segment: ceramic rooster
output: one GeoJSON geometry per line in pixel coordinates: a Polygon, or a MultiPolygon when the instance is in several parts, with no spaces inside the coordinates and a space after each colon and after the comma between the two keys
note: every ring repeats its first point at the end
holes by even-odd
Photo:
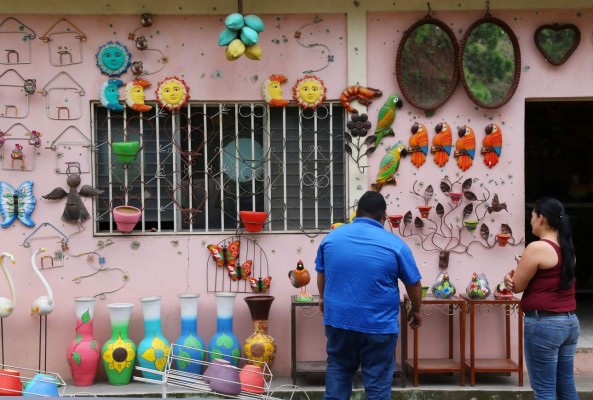
{"type": "Polygon", "coordinates": [[[441,299],[447,299],[452,297],[456,293],[456,289],[454,285],[449,281],[449,276],[447,272],[441,271],[437,276],[434,284],[432,285],[431,290],[434,296],[441,299]]]}
{"type": "Polygon", "coordinates": [[[485,129],[486,136],[484,138],[482,143],[483,145],[481,152],[484,156],[484,163],[490,168],[491,168],[498,163],[501,152],[502,146],[502,132],[499,126],[495,124],[489,124],[485,129]]]}
{"type": "Polygon", "coordinates": [[[436,135],[433,139],[433,145],[430,152],[434,154],[434,161],[439,167],[443,167],[449,159],[449,156],[451,152],[452,144],[452,136],[451,129],[448,123],[442,122],[435,126],[436,135]]]}
{"type": "Polygon", "coordinates": [[[428,151],[429,140],[427,131],[426,126],[421,123],[415,122],[412,127],[411,130],[412,135],[409,140],[409,146],[408,151],[411,155],[412,164],[418,168],[424,163],[426,159],[426,155],[428,151]]]}
{"type": "Polygon", "coordinates": [[[295,301],[300,302],[309,302],[313,301],[313,297],[306,289],[306,285],[310,283],[310,274],[304,266],[303,262],[299,260],[296,268],[288,272],[288,276],[292,285],[296,288],[301,288],[300,293],[295,297],[295,301]]]}
{"type": "Polygon", "coordinates": [[[102,194],[104,191],[95,188],[89,185],[83,185],[79,192],[75,189],[80,185],[81,181],[79,174],[69,174],[67,180],[67,185],[70,187],[69,192],[67,192],[62,188],[56,188],[46,195],[42,196],[45,199],[54,200],[61,199],[67,196],[67,200],[62,217],[62,221],[78,222],[79,224],[83,221],[87,220],[90,216],[80,196],[94,196],[102,194]]]}
{"type": "Polygon", "coordinates": [[[457,159],[457,165],[464,171],[471,167],[474,159],[476,145],[476,141],[474,132],[472,128],[466,125],[466,126],[461,127],[458,131],[459,138],[456,142],[456,150],[454,155],[457,159]]]}
{"type": "Polygon", "coordinates": [[[480,300],[485,299],[491,294],[491,290],[489,286],[488,280],[484,274],[478,274],[474,272],[471,279],[470,283],[466,289],[466,293],[468,297],[474,300],[480,300]]]}
{"type": "Polygon", "coordinates": [[[371,185],[371,189],[375,191],[380,191],[385,184],[396,184],[395,176],[400,164],[400,158],[407,156],[407,148],[402,141],[396,143],[390,151],[385,155],[381,161],[380,166],[375,183],[371,185]]]}
{"type": "Polygon", "coordinates": [[[403,107],[403,102],[397,94],[392,94],[380,110],[378,116],[378,120],[374,135],[369,136],[366,140],[367,145],[372,143],[371,151],[374,151],[381,142],[384,137],[389,136],[394,136],[395,134],[391,126],[396,118],[396,109],[403,107]]]}

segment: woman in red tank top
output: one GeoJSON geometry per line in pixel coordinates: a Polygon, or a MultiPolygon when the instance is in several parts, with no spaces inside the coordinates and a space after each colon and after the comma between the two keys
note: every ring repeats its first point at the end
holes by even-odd
{"type": "Polygon", "coordinates": [[[574,356],[579,335],[579,321],[575,314],[576,307],[575,292],[575,267],[576,261],[570,221],[561,202],[551,198],[543,198],[536,201],[531,216],[532,233],[541,240],[530,243],[526,248],[522,257],[517,257],[518,266],[504,277],[508,288],[517,293],[524,292],[521,303],[525,315],[524,324],[524,352],[530,380],[535,399],[578,399],[574,378],[574,356]]]}

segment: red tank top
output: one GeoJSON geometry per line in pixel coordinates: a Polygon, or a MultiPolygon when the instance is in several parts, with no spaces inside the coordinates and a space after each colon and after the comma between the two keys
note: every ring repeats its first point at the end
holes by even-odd
{"type": "Polygon", "coordinates": [[[574,281],[568,289],[562,290],[560,286],[562,267],[562,255],[560,247],[551,241],[543,239],[555,249],[558,256],[558,263],[555,267],[548,269],[539,269],[529,283],[521,299],[521,305],[524,311],[542,310],[554,312],[564,312],[576,310],[575,287],[574,281]]]}

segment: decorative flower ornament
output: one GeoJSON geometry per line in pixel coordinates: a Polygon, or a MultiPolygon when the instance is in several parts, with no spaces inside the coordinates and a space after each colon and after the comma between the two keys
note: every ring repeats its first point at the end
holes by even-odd
{"type": "Polygon", "coordinates": [[[163,81],[159,82],[158,86],[155,92],[160,106],[171,111],[182,108],[186,104],[189,98],[189,88],[183,80],[175,76],[171,77],[166,77],[163,81]]]}
{"type": "Polygon", "coordinates": [[[315,109],[322,104],[322,103],[326,98],[326,88],[323,81],[314,75],[306,75],[297,81],[293,88],[293,97],[298,105],[305,109],[315,109]]]}
{"type": "Polygon", "coordinates": [[[99,50],[96,54],[97,64],[103,74],[110,76],[120,76],[121,74],[126,72],[131,63],[131,55],[125,46],[119,43],[119,41],[114,42],[110,41],[104,45],[100,46],[99,50]]]}
{"type": "Polygon", "coordinates": [[[347,122],[347,128],[351,130],[351,134],[354,138],[358,136],[363,137],[367,136],[368,132],[372,125],[368,120],[368,115],[364,114],[351,114],[351,121],[347,122]]]}
{"type": "Polygon", "coordinates": [[[139,79],[135,79],[127,84],[125,90],[125,99],[127,106],[136,111],[142,112],[146,112],[151,110],[153,106],[145,105],[145,88],[151,86],[151,83],[145,80],[139,79]]]}

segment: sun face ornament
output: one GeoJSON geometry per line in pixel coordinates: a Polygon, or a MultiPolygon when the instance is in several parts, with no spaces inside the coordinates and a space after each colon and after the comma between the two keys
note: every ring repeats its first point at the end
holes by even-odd
{"type": "Polygon", "coordinates": [[[306,75],[297,81],[293,88],[293,97],[297,104],[304,109],[315,109],[322,104],[322,103],[326,98],[326,88],[323,81],[314,75],[306,75]]]}
{"type": "Polygon", "coordinates": [[[123,81],[119,79],[108,79],[101,85],[99,93],[99,98],[102,105],[107,108],[113,111],[122,111],[124,107],[119,101],[119,95],[118,88],[123,86],[123,81]]]}
{"type": "Polygon", "coordinates": [[[182,107],[186,104],[189,98],[189,88],[183,80],[175,76],[167,77],[159,83],[155,93],[160,106],[170,111],[173,111],[182,107]]]}
{"type": "Polygon", "coordinates": [[[114,42],[110,41],[104,45],[100,46],[98,52],[96,53],[97,65],[103,74],[110,76],[117,76],[117,77],[126,72],[131,63],[131,55],[125,46],[119,43],[119,41],[114,42]]]}
{"type": "Polygon", "coordinates": [[[145,105],[145,88],[151,86],[151,83],[145,80],[141,79],[136,79],[126,84],[125,93],[125,99],[127,106],[136,111],[142,112],[146,112],[151,110],[153,106],[145,105]]]}
{"type": "Polygon", "coordinates": [[[275,74],[270,76],[262,83],[262,95],[266,102],[272,107],[284,107],[288,105],[289,101],[282,98],[283,91],[280,85],[288,80],[284,75],[280,74],[275,74]]]}

